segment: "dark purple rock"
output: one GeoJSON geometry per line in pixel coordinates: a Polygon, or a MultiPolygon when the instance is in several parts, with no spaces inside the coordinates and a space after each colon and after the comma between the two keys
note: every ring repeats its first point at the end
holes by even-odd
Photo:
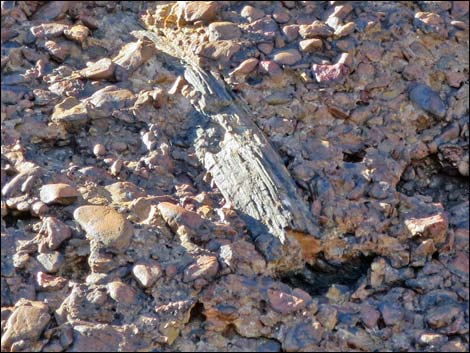
{"type": "Polygon", "coordinates": [[[411,101],[425,111],[430,113],[438,117],[443,118],[446,113],[446,108],[438,93],[434,91],[426,85],[422,84],[416,84],[411,87],[409,95],[411,101]]]}

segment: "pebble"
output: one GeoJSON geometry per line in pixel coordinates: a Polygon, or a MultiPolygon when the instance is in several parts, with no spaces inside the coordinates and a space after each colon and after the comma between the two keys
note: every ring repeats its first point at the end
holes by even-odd
{"type": "Polygon", "coordinates": [[[438,93],[434,91],[426,85],[419,83],[412,86],[411,87],[409,95],[411,101],[419,107],[425,111],[430,113],[440,118],[444,118],[446,113],[446,108],[444,103],[441,99],[438,93]]]}
{"type": "Polygon", "coordinates": [[[157,262],[152,261],[152,262],[137,264],[133,266],[132,272],[134,276],[139,283],[141,285],[146,288],[152,287],[158,278],[162,277],[162,270],[160,266],[157,262]]]}
{"type": "Polygon", "coordinates": [[[321,39],[307,39],[299,42],[299,47],[301,51],[302,52],[307,53],[311,53],[316,51],[322,48],[323,44],[321,39]]]}
{"type": "Polygon", "coordinates": [[[50,40],[49,40],[45,42],[44,46],[46,50],[50,53],[51,57],[60,62],[62,62],[69,56],[70,52],[70,48],[62,43],[58,43],[54,41],[50,40]]]}
{"type": "Polygon", "coordinates": [[[293,41],[298,37],[299,31],[299,26],[297,25],[287,25],[282,27],[282,31],[286,37],[288,42],[292,42],[293,41]]]}
{"type": "Polygon", "coordinates": [[[437,214],[432,216],[416,219],[418,218],[410,218],[405,220],[405,226],[408,231],[410,236],[415,237],[432,238],[435,244],[440,244],[445,241],[448,225],[446,220],[441,214],[437,214]]]}
{"type": "Polygon", "coordinates": [[[78,198],[79,194],[75,188],[67,184],[61,183],[56,184],[47,184],[42,186],[40,190],[40,197],[41,201],[48,205],[51,204],[57,204],[68,205],[73,203],[78,198]]]}
{"type": "Polygon", "coordinates": [[[85,231],[88,239],[98,243],[108,249],[118,253],[124,252],[127,248],[133,235],[133,228],[130,222],[122,215],[109,206],[79,206],[74,212],[73,217],[85,231]]]}
{"type": "Polygon", "coordinates": [[[231,75],[244,74],[248,74],[252,72],[255,69],[259,62],[259,60],[255,58],[248,58],[238,65],[230,74],[231,75]]]}
{"type": "Polygon", "coordinates": [[[194,281],[198,279],[203,278],[209,280],[216,276],[219,268],[219,263],[218,265],[217,257],[213,256],[202,255],[196,258],[196,262],[188,266],[184,273],[183,281],[186,282],[194,281]]]}
{"type": "Polygon", "coordinates": [[[100,157],[106,154],[106,149],[104,145],[99,143],[97,144],[95,144],[93,148],[93,153],[96,157],[100,157]]]}
{"type": "Polygon", "coordinates": [[[238,27],[238,25],[231,22],[212,22],[208,27],[208,33],[210,41],[238,39],[241,35],[241,31],[238,27]]]}
{"type": "Polygon", "coordinates": [[[114,300],[119,303],[130,305],[135,303],[137,299],[137,293],[133,288],[126,284],[120,281],[114,281],[107,284],[108,289],[110,297],[114,300]]]}
{"type": "Polygon", "coordinates": [[[253,22],[264,17],[265,13],[261,10],[254,7],[250,5],[245,5],[247,6],[244,6],[240,13],[240,16],[246,19],[250,22],[253,22]]]}
{"type": "Polygon", "coordinates": [[[312,70],[318,83],[326,83],[339,82],[345,79],[345,77],[349,71],[345,65],[341,63],[331,65],[325,64],[312,64],[312,70]]]}
{"type": "Polygon", "coordinates": [[[277,53],[274,55],[273,60],[276,63],[282,65],[293,65],[302,59],[302,57],[298,50],[294,49],[289,49],[277,53]]]}

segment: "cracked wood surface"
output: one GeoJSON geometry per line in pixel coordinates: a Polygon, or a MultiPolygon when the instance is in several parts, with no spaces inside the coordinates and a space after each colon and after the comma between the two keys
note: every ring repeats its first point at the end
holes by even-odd
{"type": "Polygon", "coordinates": [[[199,130],[195,146],[198,157],[227,201],[231,203],[247,224],[256,247],[265,257],[274,273],[280,274],[302,268],[305,261],[313,263],[316,255],[319,251],[319,242],[320,232],[310,212],[296,190],[296,186],[284,164],[255,123],[249,110],[243,102],[226,89],[224,84],[219,82],[212,74],[201,69],[191,54],[186,52],[164,36],[150,31],[136,31],[132,33],[135,37],[150,39],[161,52],[171,56],[183,66],[185,80],[199,93],[199,97],[190,101],[195,109],[210,121],[211,128],[221,131],[218,141],[206,131],[211,129],[199,130]]]}

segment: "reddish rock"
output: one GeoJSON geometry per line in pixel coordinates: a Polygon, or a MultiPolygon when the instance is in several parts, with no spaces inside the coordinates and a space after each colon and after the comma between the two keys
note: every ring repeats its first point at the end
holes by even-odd
{"type": "Polygon", "coordinates": [[[344,80],[346,76],[349,72],[348,68],[342,63],[338,63],[333,65],[323,64],[313,64],[312,69],[316,79],[319,83],[323,83],[340,82],[344,80]]]}
{"type": "Polygon", "coordinates": [[[70,7],[71,3],[68,1],[53,1],[47,3],[42,6],[35,12],[33,16],[33,20],[40,20],[49,21],[55,19],[64,17],[66,12],[70,7]]]}
{"type": "Polygon", "coordinates": [[[39,246],[39,251],[42,252],[41,248],[45,247],[50,250],[55,250],[59,248],[63,242],[71,237],[71,231],[69,227],[65,224],[54,217],[47,217],[43,219],[43,224],[40,231],[40,235],[45,235],[46,237],[41,243],[45,244],[39,246]]]}
{"type": "Polygon", "coordinates": [[[361,307],[360,316],[360,317],[362,321],[367,327],[371,329],[375,327],[380,317],[380,312],[373,307],[369,305],[365,305],[361,307]]]}
{"type": "Polygon", "coordinates": [[[50,40],[44,43],[44,45],[46,49],[50,54],[53,58],[60,62],[64,61],[66,57],[70,54],[70,50],[68,46],[67,46],[62,43],[58,43],[54,41],[50,40]]]}
{"type": "Polygon", "coordinates": [[[74,202],[77,198],[79,194],[75,188],[67,184],[60,183],[58,184],[48,184],[41,187],[40,192],[40,200],[46,204],[52,204],[56,203],[57,204],[68,205],[74,202]]]}
{"type": "Polygon", "coordinates": [[[270,76],[274,76],[278,75],[282,73],[282,69],[279,66],[279,65],[272,61],[260,61],[259,64],[259,69],[260,73],[264,73],[270,75],[270,76]]]}
{"type": "Polygon", "coordinates": [[[276,290],[269,289],[268,292],[268,296],[269,302],[273,309],[278,312],[282,314],[289,314],[305,308],[305,301],[302,299],[290,294],[276,290]]]}
{"type": "Polygon", "coordinates": [[[50,275],[42,272],[38,272],[36,276],[36,281],[38,285],[42,290],[49,291],[54,291],[58,290],[62,288],[66,285],[68,281],[66,278],[59,276],[50,275]]]}

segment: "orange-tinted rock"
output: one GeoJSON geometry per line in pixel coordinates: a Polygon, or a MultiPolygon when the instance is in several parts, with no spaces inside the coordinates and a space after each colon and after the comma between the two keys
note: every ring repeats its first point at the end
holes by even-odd
{"type": "Polygon", "coordinates": [[[212,279],[217,273],[219,267],[217,259],[215,256],[208,256],[204,255],[202,256],[198,256],[195,263],[191,264],[185,271],[183,281],[188,282],[193,281],[200,278],[208,279],[212,279]]]}
{"type": "Polygon", "coordinates": [[[219,5],[214,1],[199,1],[195,2],[189,2],[184,5],[184,12],[185,20],[189,22],[203,21],[209,23],[213,21],[217,18],[217,14],[219,9],[219,5]]]}
{"type": "Polygon", "coordinates": [[[107,79],[111,79],[113,78],[115,66],[112,60],[108,58],[103,58],[94,63],[90,63],[87,68],[81,69],[80,74],[84,77],[92,80],[107,79]]]}
{"type": "Polygon", "coordinates": [[[405,220],[405,225],[411,237],[415,237],[416,236],[433,239],[435,244],[439,244],[445,241],[448,226],[447,221],[441,214],[437,214],[432,216],[424,218],[418,218],[420,219],[413,218],[405,220]]]}
{"type": "Polygon", "coordinates": [[[191,229],[197,229],[203,225],[206,221],[198,214],[195,212],[189,211],[182,207],[173,204],[168,202],[160,202],[157,207],[165,221],[171,226],[173,230],[176,230],[179,226],[183,225],[191,229]]]}

